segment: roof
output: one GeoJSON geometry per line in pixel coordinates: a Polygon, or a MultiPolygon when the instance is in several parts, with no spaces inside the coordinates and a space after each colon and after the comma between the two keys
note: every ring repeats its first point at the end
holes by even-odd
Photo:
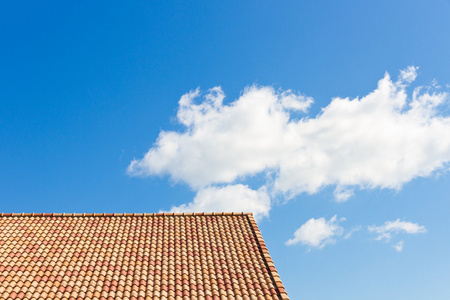
{"type": "Polygon", "coordinates": [[[134,214],[1,214],[0,215],[0,299],[238,299],[288,299],[287,295],[255,221],[251,213],[134,214]]]}

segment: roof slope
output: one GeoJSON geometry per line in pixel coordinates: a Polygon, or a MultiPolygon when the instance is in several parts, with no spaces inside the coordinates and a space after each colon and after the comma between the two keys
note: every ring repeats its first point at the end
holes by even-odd
{"type": "Polygon", "coordinates": [[[288,299],[252,214],[213,213],[209,214],[41,214],[0,214],[0,299],[214,299],[288,299]]]}

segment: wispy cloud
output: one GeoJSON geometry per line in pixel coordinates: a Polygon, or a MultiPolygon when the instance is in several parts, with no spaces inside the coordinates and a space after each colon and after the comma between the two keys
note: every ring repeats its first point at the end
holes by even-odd
{"type": "Polygon", "coordinates": [[[344,239],[348,239],[356,232],[360,231],[362,228],[362,226],[360,225],[358,225],[354,227],[349,231],[345,234],[344,239]]]}
{"type": "MultiPolygon", "coordinates": [[[[253,86],[246,88],[238,99],[229,104],[222,104],[225,94],[219,86],[203,93],[198,89],[180,97],[177,120],[185,127],[183,131],[161,131],[155,143],[143,157],[132,161],[127,169],[130,176],[167,175],[175,182],[183,181],[199,192],[209,189],[211,199],[223,199],[219,196],[213,196],[212,192],[222,193],[226,184],[236,185],[243,182],[246,177],[259,175],[272,176],[271,184],[264,184],[271,195],[280,195],[288,199],[305,192],[312,194],[329,185],[336,185],[335,200],[343,202],[353,196],[353,189],[368,189],[379,188],[400,189],[402,185],[417,177],[431,176],[435,171],[445,169],[450,161],[450,117],[440,115],[438,107],[448,98],[446,92],[437,92],[430,88],[416,88],[409,97],[406,89],[417,77],[417,67],[410,67],[400,72],[398,80],[394,82],[387,73],[379,82],[376,89],[364,97],[352,99],[346,98],[335,98],[315,117],[307,116],[307,110],[313,102],[313,98],[291,91],[278,91],[266,86],[253,86]]],[[[202,205],[188,204],[185,209],[204,209],[202,205]]],[[[240,203],[245,208],[245,200],[240,203]]],[[[229,207],[243,211],[238,207],[229,207]]]]}
{"type": "Polygon", "coordinates": [[[345,220],[344,218],[338,220],[336,215],[328,220],[324,218],[320,218],[316,219],[312,218],[295,231],[294,237],[286,242],[286,245],[293,245],[299,243],[312,247],[323,248],[325,245],[330,244],[335,242],[335,237],[342,235],[344,231],[343,227],[339,226],[339,222],[345,220]]]}
{"type": "Polygon", "coordinates": [[[376,233],[379,235],[375,238],[378,240],[384,240],[389,241],[392,237],[393,234],[404,233],[408,234],[412,234],[425,233],[426,231],[425,227],[412,222],[402,221],[398,219],[394,221],[386,221],[383,225],[377,226],[373,225],[368,227],[368,231],[376,233]]]}
{"type": "Polygon", "coordinates": [[[354,195],[354,190],[348,187],[343,187],[339,185],[335,188],[335,189],[333,194],[337,202],[344,202],[354,195]]]}
{"type": "Polygon", "coordinates": [[[404,243],[404,241],[399,241],[398,243],[393,246],[396,251],[398,252],[402,252],[404,243]]]}

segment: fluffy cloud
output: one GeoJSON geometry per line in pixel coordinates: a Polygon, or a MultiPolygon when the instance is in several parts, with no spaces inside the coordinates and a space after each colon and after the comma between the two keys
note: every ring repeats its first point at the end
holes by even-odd
{"type": "Polygon", "coordinates": [[[251,189],[247,186],[240,184],[235,185],[230,185],[223,187],[209,187],[200,189],[192,202],[171,208],[169,212],[253,212],[255,219],[259,220],[263,217],[267,217],[270,209],[270,199],[264,187],[256,191],[251,189]]]}
{"type": "Polygon", "coordinates": [[[334,237],[342,235],[344,229],[339,225],[339,221],[343,221],[345,219],[338,220],[336,215],[327,221],[325,218],[316,219],[312,218],[295,231],[294,237],[286,242],[286,245],[291,245],[299,243],[312,247],[323,248],[325,245],[336,242],[335,241],[334,237]]]}
{"type": "MultiPolygon", "coordinates": [[[[376,90],[361,98],[334,98],[316,117],[307,117],[307,109],[313,102],[312,98],[290,91],[276,91],[272,87],[254,86],[245,89],[240,97],[230,104],[223,104],[224,93],[220,87],[216,87],[203,94],[198,89],[180,97],[177,119],[185,130],[181,131],[161,131],[157,140],[143,158],[132,161],[127,170],[130,176],[169,175],[174,182],[186,182],[195,190],[221,191],[225,188],[213,188],[214,185],[235,184],[248,176],[263,175],[273,176],[268,187],[271,192],[289,198],[305,192],[312,194],[329,185],[336,185],[335,200],[342,202],[350,198],[355,188],[366,189],[379,188],[400,189],[403,184],[417,177],[427,177],[437,170],[446,169],[450,160],[450,117],[439,115],[437,108],[448,98],[446,93],[418,87],[408,96],[406,89],[417,77],[417,68],[410,67],[400,72],[399,79],[394,82],[387,73],[379,82],[376,90]]],[[[211,194],[212,199],[222,199],[211,194]]],[[[203,207],[192,204],[192,208],[203,207]]]]}
{"type": "MultiPolygon", "coordinates": [[[[377,240],[385,240],[387,241],[391,239],[393,234],[403,233],[412,234],[425,233],[426,231],[425,227],[421,226],[416,223],[408,222],[398,219],[394,221],[386,221],[383,225],[377,226],[369,226],[368,228],[370,232],[378,233],[377,240]]],[[[403,243],[400,245],[403,246],[403,243]]]]}
{"type": "Polygon", "coordinates": [[[239,177],[259,173],[269,168],[277,168],[284,150],[285,139],[290,137],[284,134],[290,121],[289,111],[296,110],[304,110],[312,103],[312,99],[289,92],[275,92],[271,87],[253,87],[247,88],[239,99],[230,105],[223,105],[224,94],[220,87],[212,88],[204,97],[204,101],[199,104],[194,104],[194,99],[200,96],[200,90],[193,91],[181,97],[177,117],[180,123],[186,127],[186,132],[161,132],[155,144],[141,160],[134,160],[128,168],[128,174],[133,175],[169,174],[173,180],[186,182],[194,188],[199,188],[215,183],[230,183],[239,177]]]}
{"type": "Polygon", "coordinates": [[[405,69],[400,71],[399,79],[398,83],[399,81],[400,84],[404,82],[404,83],[408,84],[412,82],[416,79],[417,75],[417,72],[418,68],[414,66],[409,66],[405,69]]]}

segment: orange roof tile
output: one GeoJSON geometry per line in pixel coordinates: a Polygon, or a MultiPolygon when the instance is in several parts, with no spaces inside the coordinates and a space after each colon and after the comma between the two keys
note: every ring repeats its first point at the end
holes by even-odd
{"type": "Polygon", "coordinates": [[[7,299],[289,299],[285,291],[252,214],[246,213],[144,214],[2,214],[0,216],[0,299],[7,299]]]}

